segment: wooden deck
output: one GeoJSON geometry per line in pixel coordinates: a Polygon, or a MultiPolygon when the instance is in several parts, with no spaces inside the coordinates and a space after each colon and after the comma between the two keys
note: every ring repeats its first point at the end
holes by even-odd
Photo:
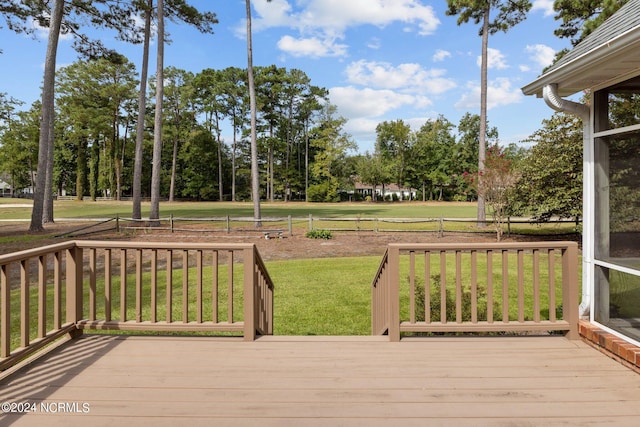
{"type": "Polygon", "coordinates": [[[5,426],[197,426],[413,426],[436,425],[474,426],[481,425],[640,425],[640,376],[578,340],[570,341],[562,337],[440,338],[405,339],[398,343],[388,342],[384,337],[262,337],[254,342],[206,337],[133,337],[87,335],[65,345],[0,384],[0,402],[35,402],[39,412],[25,415],[0,414],[0,425],[5,426]],[[85,413],[43,414],[41,403],[48,405],[66,404],[66,409],[85,413]]]}

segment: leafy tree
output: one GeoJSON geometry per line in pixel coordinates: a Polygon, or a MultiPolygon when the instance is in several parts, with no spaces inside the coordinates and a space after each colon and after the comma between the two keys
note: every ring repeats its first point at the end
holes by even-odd
{"type": "Polygon", "coordinates": [[[266,181],[267,197],[270,201],[274,202],[275,168],[275,160],[276,152],[282,152],[282,141],[276,134],[281,121],[282,104],[283,100],[281,94],[283,93],[286,70],[273,65],[268,67],[255,67],[256,99],[259,116],[258,129],[263,128],[263,137],[259,138],[259,142],[263,149],[267,153],[266,164],[267,168],[266,181]]]}
{"type": "Polygon", "coordinates": [[[357,178],[361,183],[371,185],[373,186],[372,201],[377,201],[377,194],[376,190],[378,185],[385,185],[391,183],[391,174],[388,169],[388,164],[377,154],[372,154],[367,153],[359,158],[356,165],[357,178]]]}
{"type": "Polygon", "coordinates": [[[217,179],[216,174],[218,158],[215,150],[210,149],[215,145],[215,137],[207,130],[203,128],[199,131],[196,131],[184,144],[180,152],[179,156],[181,163],[188,166],[183,169],[180,175],[183,182],[181,193],[183,197],[193,198],[199,200],[210,200],[215,199],[218,191],[216,184],[217,179]]]}
{"type": "Polygon", "coordinates": [[[415,135],[415,142],[411,148],[407,170],[410,184],[413,186],[422,188],[423,201],[427,201],[427,193],[431,193],[429,199],[433,199],[433,193],[436,188],[440,190],[439,199],[442,199],[443,186],[449,179],[451,161],[456,151],[455,135],[452,133],[455,126],[442,115],[436,119],[427,121],[415,135]]]}
{"type": "MultiPolygon", "coordinates": [[[[489,35],[494,34],[500,31],[506,32],[511,28],[526,18],[526,14],[532,6],[529,0],[447,0],[448,9],[446,15],[458,15],[457,25],[468,22],[472,19],[475,24],[483,23],[479,33],[482,38],[481,61],[481,102],[478,160],[478,171],[483,172],[485,165],[486,148],[487,108],[487,101],[488,39],[489,35]],[[491,13],[494,9],[498,12],[495,18],[491,20],[491,13]]],[[[479,192],[477,214],[478,226],[484,226],[485,215],[484,196],[479,192]]]]}
{"type": "Polygon", "coordinates": [[[556,13],[555,19],[561,21],[560,27],[554,31],[555,35],[561,38],[568,38],[574,46],[595,30],[601,24],[612,15],[621,7],[629,1],[627,0],[555,0],[554,5],[554,9],[556,13]]]}
{"type": "Polygon", "coordinates": [[[166,98],[164,111],[165,119],[164,133],[167,140],[172,141],[171,169],[169,195],[169,201],[173,203],[176,189],[176,179],[178,164],[178,152],[180,145],[184,143],[195,126],[195,109],[193,106],[194,99],[193,74],[184,70],[178,69],[174,67],[168,67],[165,71],[165,98],[166,98]]]}
{"type": "Polygon", "coordinates": [[[582,163],[582,124],[580,119],[572,115],[557,113],[542,122],[542,128],[534,133],[529,140],[535,144],[531,149],[528,156],[522,161],[522,176],[517,186],[517,198],[525,202],[534,219],[540,221],[547,221],[554,217],[579,219],[582,214],[582,182],[583,178],[582,163]]]}
{"type": "Polygon", "coordinates": [[[35,29],[31,24],[30,26],[29,18],[32,17],[32,10],[23,2],[17,2],[14,0],[0,0],[0,17],[5,23],[8,28],[18,33],[33,33],[35,29]]]}
{"type": "Polygon", "coordinates": [[[317,149],[311,169],[312,176],[315,180],[315,184],[310,186],[310,201],[339,201],[338,191],[345,177],[339,174],[341,163],[344,163],[348,151],[356,149],[356,145],[342,129],[346,121],[343,117],[335,117],[336,107],[330,104],[325,106],[319,125],[312,129],[310,137],[310,145],[317,149]]]}
{"type": "Polygon", "coordinates": [[[14,194],[16,190],[35,187],[35,177],[33,173],[36,169],[38,157],[37,151],[38,147],[40,104],[36,103],[27,111],[19,111],[14,113],[13,108],[21,104],[17,101],[8,99],[3,109],[2,126],[0,133],[0,170],[8,179],[14,194]]]}
{"type": "Polygon", "coordinates": [[[236,191],[238,166],[237,162],[239,146],[238,136],[244,124],[247,111],[247,73],[242,69],[235,67],[230,67],[222,70],[223,78],[227,83],[226,90],[223,94],[223,101],[225,110],[233,129],[233,138],[231,148],[231,201],[236,201],[236,191]]]}
{"type": "MultiPolygon", "coordinates": [[[[457,177],[458,192],[463,192],[467,191],[466,184],[462,178],[463,172],[472,173],[481,172],[479,165],[479,142],[481,138],[482,120],[478,115],[467,113],[461,119],[458,126],[459,137],[456,147],[456,152],[453,157],[454,160],[450,170],[453,176],[457,177]],[[462,186],[466,187],[464,189],[460,188],[462,186]]],[[[491,143],[497,143],[498,137],[498,130],[494,127],[489,127],[487,122],[486,124],[484,138],[491,143]]]]}
{"type": "Polygon", "coordinates": [[[113,197],[119,199],[122,193],[122,182],[125,142],[121,131],[128,131],[132,102],[135,98],[135,66],[122,56],[113,56],[110,60],[104,59],[78,61],[62,69],[58,76],[58,102],[60,110],[58,122],[67,122],[66,130],[56,138],[68,139],[75,155],[77,176],[76,185],[76,194],[79,200],[85,193],[85,184],[87,173],[87,152],[89,141],[101,145],[103,154],[102,159],[103,164],[99,171],[104,180],[103,188],[113,197]]]}
{"type": "Polygon", "coordinates": [[[404,186],[407,175],[407,167],[409,160],[410,148],[413,144],[413,136],[410,126],[402,120],[388,122],[386,121],[379,124],[376,128],[376,150],[389,165],[389,169],[392,174],[394,182],[399,186],[404,186]]]}
{"type": "Polygon", "coordinates": [[[223,155],[222,124],[225,117],[233,111],[236,115],[238,113],[237,106],[240,101],[230,101],[231,94],[239,94],[236,88],[233,87],[234,82],[230,73],[223,70],[206,69],[196,75],[194,81],[196,100],[198,108],[204,113],[205,121],[205,127],[215,136],[215,146],[217,147],[218,165],[218,197],[221,202],[224,194],[223,187],[223,164],[222,159],[223,155]]]}
{"type": "MultiPolygon", "coordinates": [[[[141,219],[142,177],[144,130],[146,103],[146,88],[148,71],[149,48],[151,24],[153,12],[153,0],[136,0],[135,5],[137,11],[143,13],[145,23],[142,40],[140,40],[140,31],[134,31],[127,34],[126,39],[133,42],[143,42],[143,55],[138,104],[138,112],[134,166],[132,189],[133,193],[132,219],[141,219]]],[[[203,33],[213,33],[212,25],[218,22],[215,13],[211,12],[202,13],[182,0],[168,0],[163,3],[163,15],[174,21],[182,21],[193,26],[203,33]]]]}
{"type": "Polygon", "coordinates": [[[487,205],[491,213],[493,221],[493,225],[496,232],[497,241],[501,241],[503,230],[503,225],[508,213],[508,209],[514,194],[514,190],[519,178],[519,172],[515,170],[513,161],[507,157],[497,144],[489,147],[487,151],[486,165],[485,170],[476,174],[470,174],[466,176],[472,186],[476,187],[478,192],[485,195],[487,205]]]}

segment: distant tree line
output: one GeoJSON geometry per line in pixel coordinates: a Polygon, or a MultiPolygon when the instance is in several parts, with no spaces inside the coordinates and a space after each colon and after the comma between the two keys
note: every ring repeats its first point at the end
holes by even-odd
{"type": "MultiPolygon", "coordinates": [[[[581,164],[576,119],[558,113],[531,137],[532,148],[500,147],[497,129],[488,126],[485,116],[466,114],[456,126],[443,117],[428,121],[416,132],[401,120],[379,123],[374,152],[354,155],[355,143],[344,131],[345,121],[328,102],[326,89],[314,86],[303,71],[272,67],[255,67],[257,129],[251,133],[248,83],[253,83],[253,71],[235,68],[203,70],[196,74],[175,68],[159,68],[161,86],[151,77],[147,95],[130,60],[86,36],[85,26],[116,30],[120,39],[148,46],[148,30],[154,15],[154,0],[120,0],[32,2],[0,1],[0,13],[7,30],[32,33],[31,19],[50,29],[49,47],[54,51],[47,54],[42,101],[25,110],[21,101],[0,93],[0,174],[15,188],[41,188],[45,174],[52,193],[120,198],[136,192],[134,160],[137,156],[136,141],[141,141],[140,162],[147,165],[160,153],[160,193],[165,197],[201,200],[245,200],[253,196],[250,159],[258,152],[260,199],[335,201],[358,182],[376,187],[394,184],[416,188],[421,200],[472,200],[488,191],[468,176],[485,176],[484,165],[491,163],[519,178],[515,180],[491,179],[499,183],[514,182],[503,211],[508,214],[529,213],[543,220],[552,216],[578,217],[580,213],[581,164]],[[57,33],[72,33],[80,60],[58,71],[54,81],[48,80],[47,70],[55,70],[55,50],[57,33]],[[144,41],[133,16],[146,17],[144,41]],[[483,158],[486,154],[509,160],[509,165],[483,158]],[[158,101],[157,93],[164,93],[154,121],[150,119],[158,101]],[[161,153],[154,149],[154,141],[162,140],[161,153]],[[258,151],[249,147],[257,133],[258,151]]],[[[563,21],[556,34],[576,43],[627,1],[596,2],[556,1],[557,18],[563,21]]],[[[459,15],[459,23],[487,21],[493,7],[500,11],[495,23],[506,22],[496,30],[505,30],[523,19],[530,6],[528,1],[507,4],[450,0],[448,14],[459,15]]],[[[203,32],[211,32],[216,21],[215,13],[198,11],[182,0],[169,0],[157,3],[170,19],[191,25],[203,32]]],[[[152,180],[150,167],[142,167],[140,191],[148,197],[152,180]]],[[[245,1],[249,21],[250,0],[245,1]]]]}

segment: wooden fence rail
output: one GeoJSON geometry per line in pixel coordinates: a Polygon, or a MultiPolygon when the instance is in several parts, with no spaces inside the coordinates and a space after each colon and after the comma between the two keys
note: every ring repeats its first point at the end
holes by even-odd
{"type": "Polygon", "coordinates": [[[273,283],[254,244],[224,244],[102,241],[71,241],[56,245],[0,256],[0,371],[31,355],[66,334],[88,329],[104,329],[138,331],[220,332],[242,334],[246,340],[252,340],[258,335],[273,334],[273,283]]]}
{"type": "Polygon", "coordinates": [[[461,244],[390,244],[372,284],[372,334],[377,335],[388,334],[392,341],[400,340],[400,333],[565,331],[570,339],[578,339],[578,261],[577,244],[573,242],[539,242],[541,243],[461,244]]]}
{"type": "MultiPolygon", "coordinates": [[[[477,218],[393,218],[363,217],[321,217],[310,214],[307,217],[261,217],[261,227],[255,227],[256,220],[251,217],[230,216],[214,217],[179,217],[171,215],[152,221],[148,218],[136,219],[121,217],[98,219],[103,222],[94,226],[112,222],[111,228],[118,231],[131,230],[168,231],[172,233],[184,231],[191,232],[261,233],[271,237],[293,236],[295,229],[306,228],[309,232],[316,229],[343,232],[355,231],[380,233],[389,232],[420,232],[435,233],[441,236],[446,232],[494,232],[491,228],[477,229],[477,218]],[[203,227],[197,226],[204,223],[203,227]]],[[[508,218],[504,223],[504,234],[524,234],[533,226],[554,226],[547,231],[552,234],[574,233],[581,221],[561,220],[554,220],[543,222],[537,222],[524,218],[508,218]]],[[[102,229],[87,230],[90,226],[75,231],[91,232],[104,231],[104,225],[102,229]]],[[[493,225],[492,220],[486,220],[485,225],[493,225]]]]}

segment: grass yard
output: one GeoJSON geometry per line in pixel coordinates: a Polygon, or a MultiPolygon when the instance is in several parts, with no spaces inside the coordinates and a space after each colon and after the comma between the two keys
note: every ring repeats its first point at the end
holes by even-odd
{"type": "MultiPolygon", "coordinates": [[[[448,202],[346,203],[262,202],[263,229],[288,230],[287,216],[292,216],[291,227],[297,230],[321,229],[339,231],[402,231],[406,232],[419,231],[437,232],[441,230],[467,232],[479,231],[475,222],[476,204],[464,202],[448,202]],[[311,215],[314,221],[308,220],[311,215]]],[[[238,221],[242,218],[249,219],[254,215],[252,203],[230,202],[162,202],[160,208],[161,226],[175,230],[186,230],[200,228],[224,230],[227,216],[231,218],[230,226],[232,230],[254,229],[253,221],[238,221]],[[171,225],[169,217],[174,217],[171,225]]],[[[54,211],[56,220],[69,219],[130,218],[132,207],[131,202],[101,201],[56,201],[54,211]]],[[[545,224],[536,225],[524,222],[511,225],[511,231],[518,234],[542,235],[567,234],[576,233],[575,223],[545,224]]],[[[6,201],[18,199],[0,199],[0,219],[24,221],[30,219],[31,209],[27,204],[11,205],[6,201]]],[[[143,203],[142,211],[143,218],[149,216],[149,203],[143,203]]],[[[493,232],[491,225],[482,231],[493,232]]],[[[507,234],[507,225],[502,228],[507,234]]]]}
{"type": "MultiPolygon", "coordinates": [[[[399,218],[431,218],[448,217],[463,218],[476,217],[476,207],[475,203],[448,202],[356,203],[331,203],[277,202],[273,203],[261,202],[262,217],[308,217],[310,213],[317,217],[356,217],[399,218]]],[[[178,217],[197,218],[233,216],[238,217],[253,217],[253,205],[249,202],[161,202],[160,207],[160,214],[163,218],[172,215],[178,217]]],[[[98,218],[119,216],[125,218],[131,217],[132,202],[100,201],[96,202],[86,201],[56,201],[54,208],[55,218],[98,218]]],[[[0,199],[0,219],[29,219],[31,214],[31,207],[2,207],[2,204],[9,204],[7,200],[28,204],[32,202],[19,199],[0,199]]],[[[142,203],[142,216],[149,216],[149,203],[142,203]]]]}

